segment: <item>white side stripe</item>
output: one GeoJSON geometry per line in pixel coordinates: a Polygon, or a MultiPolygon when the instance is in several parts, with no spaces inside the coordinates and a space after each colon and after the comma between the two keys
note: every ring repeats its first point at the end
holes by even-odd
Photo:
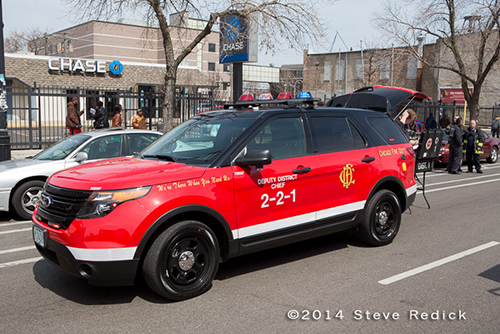
{"type": "Polygon", "coordinates": [[[313,222],[318,219],[322,219],[334,217],[346,213],[357,211],[363,209],[366,201],[361,201],[319,211],[305,214],[269,222],[234,230],[232,232],[234,239],[244,238],[289,227],[292,227],[307,223],[313,222]]]}
{"type": "Polygon", "coordinates": [[[297,226],[305,223],[314,221],[315,217],[315,213],[308,213],[301,215],[264,223],[235,230],[233,230],[233,236],[236,240],[239,234],[239,238],[249,237],[250,236],[272,231],[287,227],[297,226]]]}
{"type": "MultiPolygon", "coordinates": [[[[367,201],[361,201],[352,203],[314,212],[269,222],[263,223],[258,225],[250,226],[239,229],[232,230],[233,239],[238,239],[256,235],[277,230],[288,227],[292,227],[322,219],[331,218],[343,214],[358,211],[363,209],[367,201]]],[[[417,191],[417,184],[405,190],[408,197],[417,191]]]]}
{"type": "Polygon", "coordinates": [[[323,210],[316,212],[316,219],[322,219],[334,217],[343,214],[356,211],[361,210],[364,208],[366,201],[359,201],[361,202],[356,202],[336,207],[323,210]]]}
{"type": "Polygon", "coordinates": [[[407,197],[408,197],[415,193],[416,191],[417,193],[417,184],[415,184],[415,185],[407,189],[406,188],[407,197]]]}
{"type": "Polygon", "coordinates": [[[67,247],[72,254],[76,260],[85,261],[103,262],[110,261],[121,261],[132,260],[136,251],[137,247],[120,248],[100,249],[85,249],[79,248],[67,247]]]}

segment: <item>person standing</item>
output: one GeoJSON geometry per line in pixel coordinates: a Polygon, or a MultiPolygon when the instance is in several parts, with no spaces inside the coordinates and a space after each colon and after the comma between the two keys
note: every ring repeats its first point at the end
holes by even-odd
{"type": "Polygon", "coordinates": [[[133,128],[136,129],[147,129],[147,126],[145,118],[141,109],[140,108],[137,112],[137,114],[133,117],[132,122],[133,128]]]}
{"type": "Polygon", "coordinates": [[[467,165],[468,167],[467,173],[473,173],[473,165],[477,172],[482,174],[482,172],[479,160],[479,155],[483,153],[485,140],[485,136],[483,132],[479,129],[477,129],[475,120],[471,120],[470,125],[463,137],[463,150],[466,154],[467,165]]]}
{"type": "Polygon", "coordinates": [[[446,112],[444,112],[444,113],[440,120],[439,119],[439,124],[442,129],[446,129],[451,123],[451,119],[450,118],[446,112]]]}
{"type": "Polygon", "coordinates": [[[74,96],[70,99],[70,101],[67,105],[67,110],[66,125],[68,129],[70,135],[81,133],[81,124],[80,117],[84,112],[84,110],[78,111],[77,108],[79,101],[78,97],[74,96]]]}
{"type": "Polygon", "coordinates": [[[96,104],[96,110],[94,118],[95,120],[94,125],[95,129],[109,128],[109,125],[107,111],[103,106],[103,105],[102,101],[97,101],[96,104]]]}
{"type": "Polygon", "coordinates": [[[115,114],[113,115],[112,122],[112,127],[122,127],[122,116],[121,114],[122,110],[122,106],[119,104],[115,106],[115,114]]]}
{"type": "Polygon", "coordinates": [[[496,115],[492,122],[492,126],[491,130],[492,132],[492,136],[495,137],[499,138],[500,120],[500,116],[498,115],[496,115]]]}
{"type": "Polygon", "coordinates": [[[431,112],[430,111],[429,117],[426,119],[425,126],[426,129],[435,129],[437,128],[437,124],[436,119],[433,113],[431,112]]]}
{"type": "Polygon", "coordinates": [[[455,122],[450,128],[450,133],[448,142],[449,148],[449,158],[447,168],[448,173],[453,174],[461,174],[462,152],[462,131],[461,127],[462,123],[462,118],[457,118],[455,122]]]}

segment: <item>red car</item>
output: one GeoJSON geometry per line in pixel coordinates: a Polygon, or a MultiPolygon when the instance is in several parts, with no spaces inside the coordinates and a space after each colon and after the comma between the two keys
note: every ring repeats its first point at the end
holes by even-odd
{"type": "MultiPolygon", "coordinates": [[[[480,160],[486,160],[491,163],[496,163],[498,159],[498,150],[500,146],[500,141],[497,137],[493,137],[484,131],[483,132],[486,138],[484,148],[484,153],[480,155],[480,160]]],[[[440,155],[435,159],[435,162],[444,164],[448,163],[449,155],[449,147],[448,142],[449,136],[445,133],[443,137],[442,144],[440,151],[440,155]]]]}
{"type": "Polygon", "coordinates": [[[364,242],[379,246],[391,243],[400,228],[403,212],[414,202],[417,186],[414,176],[415,154],[411,145],[392,119],[383,112],[350,108],[315,108],[313,99],[301,99],[299,107],[282,107],[283,101],[263,101],[266,105],[274,102],[274,107],[255,108],[255,101],[234,104],[234,109],[200,114],[173,129],[134,158],[120,158],[87,164],[52,175],[45,185],[39,205],[33,215],[33,237],[38,250],[50,263],[95,285],[131,285],[140,273],[152,290],[171,300],[189,299],[208,290],[221,262],[240,255],[349,229],[356,229],[364,242]]]}

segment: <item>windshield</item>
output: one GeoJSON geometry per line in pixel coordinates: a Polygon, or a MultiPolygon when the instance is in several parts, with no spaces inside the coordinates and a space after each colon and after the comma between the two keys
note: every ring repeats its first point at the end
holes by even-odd
{"type": "Polygon", "coordinates": [[[225,151],[229,145],[235,141],[248,127],[254,120],[253,118],[239,117],[231,117],[231,115],[226,113],[219,115],[212,113],[204,117],[198,117],[190,120],[182,124],[170,131],[144,151],[142,153],[142,157],[147,158],[156,158],[162,160],[180,162],[185,164],[206,166],[210,165],[213,161],[225,151]]]}
{"type": "Polygon", "coordinates": [[[82,134],[78,134],[63,139],[59,141],[50,147],[42,151],[33,157],[33,159],[40,160],[59,160],[64,159],[76,149],[89,139],[91,136],[86,135],[82,134]]]}

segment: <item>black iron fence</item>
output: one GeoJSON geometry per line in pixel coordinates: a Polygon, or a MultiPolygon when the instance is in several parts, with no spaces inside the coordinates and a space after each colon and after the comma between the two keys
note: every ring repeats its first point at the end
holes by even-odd
{"type": "MultiPolygon", "coordinates": [[[[132,119],[140,108],[147,120],[148,129],[163,131],[163,95],[151,89],[121,90],[113,89],[42,87],[19,85],[14,85],[7,86],[7,128],[10,139],[10,150],[29,149],[42,149],[67,136],[68,131],[65,125],[68,102],[72,96],[77,96],[79,100],[78,110],[84,109],[84,113],[81,117],[83,131],[92,130],[94,121],[90,114],[90,108],[94,108],[98,100],[102,101],[108,112],[108,118],[112,117],[115,106],[120,103],[123,108],[123,127],[132,128],[132,119]]],[[[214,109],[228,101],[215,101],[211,89],[204,89],[202,93],[195,89],[178,88],[176,93],[173,116],[173,124],[179,124],[199,113],[214,109]]],[[[435,116],[437,121],[446,113],[453,120],[455,115],[464,116],[464,106],[448,103],[426,103],[411,106],[417,113],[417,118],[424,123],[431,113],[435,116]]],[[[479,114],[478,125],[483,128],[489,128],[493,117],[500,114],[500,106],[482,107],[479,114]]],[[[470,112],[466,111],[465,124],[469,123],[470,112]]]]}
{"type": "MultiPolygon", "coordinates": [[[[82,131],[92,130],[94,121],[90,114],[90,109],[95,107],[97,101],[101,100],[108,112],[108,118],[113,117],[115,106],[119,103],[123,108],[123,127],[132,129],[132,119],[140,108],[147,120],[148,129],[163,131],[163,95],[150,89],[137,91],[129,90],[46,87],[29,87],[22,85],[7,87],[7,101],[8,105],[7,118],[7,127],[10,138],[10,150],[27,149],[41,149],[68,135],[68,131],[65,125],[68,102],[72,96],[79,97],[78,109],[85,111],[81,117],[82,131]]],[[[188,93],[186,89],[179,89],[175,97],[174,114],[173,124],[178,124],[187,120],[200,112],[215,109],[216,105],[211,90],[204,90],[204,92],[188,93]]]]}
{"type": "MultiPolygon", "coordinates": [[[[417,119],[424,123],[431,113],[436,117],[436,121],[439,123],[440,118],[446,113],[452,121],[457,114],[463,119],[465,114],[464,124],[469,124],[470,118],[470,110],[464,110],[464,105],[457,105],[453,103],[424,103],[426,104],[411,105],[410,107],[416,111],[417,115],[417,119]]],[[[496,115],[500,115],[500,106],[493,106],[491,107],[481,107],[479,113],[477,121],[479,127],[485,129],[491,127],[492,120],[496,115]]]]}

